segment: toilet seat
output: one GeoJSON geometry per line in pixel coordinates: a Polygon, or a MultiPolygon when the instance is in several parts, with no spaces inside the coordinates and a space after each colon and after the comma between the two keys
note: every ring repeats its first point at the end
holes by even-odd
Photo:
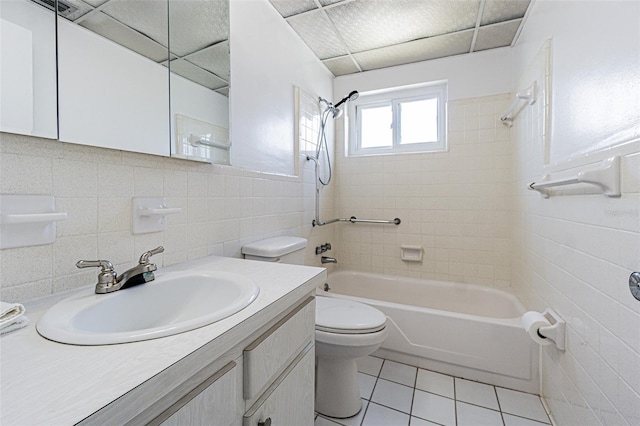
{"type": "Polygon", "coordinates": [[[320,296],[316,298],[316,330],[327,333],[346,334],[362,334],[375,333],[385,328],[386,316],[378,310],[372,307],[362,303],[336,298],[320,296]]]}

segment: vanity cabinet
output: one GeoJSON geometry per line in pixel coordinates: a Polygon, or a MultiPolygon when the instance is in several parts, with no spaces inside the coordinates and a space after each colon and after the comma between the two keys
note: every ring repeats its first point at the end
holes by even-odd
{"type": "Polygon", "coordinates": [[[314,421],[314,362],[315,298],[308,292],[305,296],[262,323],[259,318],[252,319],[262,325],[251,328],[252,332],[231,329],[228,333],[215,339],[79,423],[83,425],[99,425],[106,424],[182,426],[191,425],[257,426],[278,425],[312,426],[314,421]],[[214,355],[220,344],[230,344],[231,350],[214,355]]]}

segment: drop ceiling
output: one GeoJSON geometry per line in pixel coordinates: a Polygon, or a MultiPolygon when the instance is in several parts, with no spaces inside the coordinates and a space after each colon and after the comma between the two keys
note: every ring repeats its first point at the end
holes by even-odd
{"type": "Polygon", "coordinates": [[[524,22],[524,17],[532,1],[528,0],[269,0],[286,21],[332,73],[337,76],[439,58],[470,53],[513,45],[524,22]]]}

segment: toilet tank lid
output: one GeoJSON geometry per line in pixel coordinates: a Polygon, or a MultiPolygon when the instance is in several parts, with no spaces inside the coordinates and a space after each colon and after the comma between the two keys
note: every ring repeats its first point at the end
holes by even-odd
{"type": "Polygon", "coordinates": [[[276,257],[288,254],[304,248],[307,246],[307,240],[304,238],[288,236],[280,236],[258,241],[244,245],[241,250],[243,254],[265,257],[276,257]]]}

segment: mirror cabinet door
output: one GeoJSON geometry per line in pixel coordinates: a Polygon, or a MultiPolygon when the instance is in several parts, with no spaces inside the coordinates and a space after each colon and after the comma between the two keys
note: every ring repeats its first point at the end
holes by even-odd
{"type": "Polygon", "coordinates": [[[0,85],[1,89],[0,104],[0,131],[56,139],[57,135],[55,20],[54,11],[28,0],[0,0],[0,85]]]}
{"type": "Polygon", "coordinates": [[[171,156],[202,161],[229,164],[229,105],[228,101],[230,68],[229,49],[229,0],[169,0],[170,69],[171,131],[171,156]]]}
{"type": "Polygon", "coordinates": [[[168,0],[57,0],[66,7],[59,7],[58,32],[59,128],[59,140],[67,142],[167,156],[170,152],[169,139],[169,77],[167,65],[168,56],[168,0]]]}

